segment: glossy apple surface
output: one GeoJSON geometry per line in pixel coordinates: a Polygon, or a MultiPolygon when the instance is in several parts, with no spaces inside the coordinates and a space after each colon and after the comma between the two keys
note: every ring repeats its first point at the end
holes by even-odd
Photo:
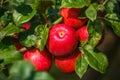
{"type": "Polygon", "coordinates": [[[78,40],[75,30],[71,27],[67,25],[63,24],[56,24],[58,25],[53,25],[55,26],[51,27],[49,34],[48,40],[47,43],[47,47],[50,53],[54,55],[55,56],[64,56],[69,54],[74,51],[74,50],[77,46],[78,40]]]}
{"type": "Polygon", "coordinates": [[[31,62],[34,66],[37,72],[38,71],[46,71],[50,70],[52,63],[52,58],[48,51],[45,49],[42,51],[41,52],[37,49],[32,49],[30,50],[26,50],[28,51],[24,52],[24,57],[23,55],[24,60],[27,60],[31,62]]]}
{"type": "Polygon", "coordinates": [[[61,8],[60,11],[61,16],[65,18],[69,18],[72,17],[77,18],[80,12],[80,8],[61,8]]]}
{"type": "Polygon", "coordinates": [[[82,19],[76,18],[64,18],[64,23],[76,29],[80,28],[86,23],[88,19],[86,18],[82,19]]]}
{"type": "Polygon", "coordinates": [[[88,40],[89,36],[88,29],[87,31],[87,26],[83,26],[77,30],[77,33],[79,40],[83,42],[88,40]]]}
{"type": "Polygon", "coordinates": [[[61,71],[65,73],[71,73],[75,71],[75,67],[76,59],[81,56],[81,52],[80,54],[79,50],[76,50],[73,52],[74,53],[66,57],[55,57],[55,64],[57,68],[61,71]]]}

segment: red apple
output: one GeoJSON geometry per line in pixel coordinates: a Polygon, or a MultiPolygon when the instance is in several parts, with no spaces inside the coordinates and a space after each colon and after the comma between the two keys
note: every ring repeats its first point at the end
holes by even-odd
{"type": "Polygon", "coordinates": [[[86,18],[82,19],[76,18],[64,18],[64,23],[76,29],[80,28],[86,23],[88,19],[86,18]]]}
{"type": "Polygon", "coordinates": [[[72,17],[77,18],[80,12],[80,8],[61,8],[60,11],[61,16],[65,17],[63,18],[68,18],[72,17]]]}
{"type": "Polygon", "coordinates": [[[17,50],[19,50],[23,48],[24,46],[19,42],[15,42],[14,44],[17,50]]]}
{"type": "Polygon", "coordinates": [[[24,23],[23,22],[22,27],[26,29],[24,30],[29,30],[31,25],[30,23],[24,23]]]}
{"type": "Polygon", "coordinates": [[[80,54],[79,50],[76,50],[73,52],[74,53],[66,57],[55,57],[55,63],[56,67],[62,71],[62,72],[67,73],[71,73],[75,71],[75,67],[76,59],[81,56],[81,52],[80,54]]]}
{"type": "MultiPolygon", "coordinates": [[[[20,26],[22,26],[22,28],[26,29],[21,31],[24,32],[25,30],[29,30],[31,25],[30,23],[24,23],[20,26]]],[[[16,33],[12,36],[16,39],[18,39],[18,37],[19,33],[16,33]]]]}
{"type": "Polygon", "coordinates": [[[26,60],[27,60],[31,62],[34,66],[37,72],[38,71],[46,71],[50,70],[52,63],[52,58],[48,51],[45,49],[42,51],[41,52],[37,49],[33,49],[29,50],[28,49],[25,53],[24,51],[24,56],[23,56],[25,61],[26,60]]]}
{"type": "Polygon", "coordinates": [[[67,25],[63,24],[57,24],[52,27],[51,28],[49,34],[48,40],[47,43],[47,47],[48,49],[51,53],[52,54],[55,56],[64,56],[69,54],[75,50],[73,49],[76,49],[78,41],[78,40],[75,30],[71,27],[67,25]]]}
{"type": "Polygon", "coordinates": [[[88,40],[89,36],[88,29],[87,31],[87,26],[84,26],[82,27],[77,30],[77,34],[80,41],[83,42],[88,40]]]}

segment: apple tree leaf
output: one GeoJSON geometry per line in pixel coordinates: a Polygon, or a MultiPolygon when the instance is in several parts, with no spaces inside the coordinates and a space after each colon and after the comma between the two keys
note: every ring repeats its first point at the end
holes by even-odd
{"type": "Polygon", "coordinates": [[[28,21],[35,15],[37,11],[36,12],[36,8],[39,2],[37,1],[39,0],[35,0],[33,3],[28,5],[29,4],[22,4],[17,7],[16,8],[13,13],[13,20],[16,25],[18,25],[24,23],[28,21]]]}
{"type": "Polygon", "coordinates": [[[120,15],[118,14],[112,13],[114,14],[107,14],[106,16],[106,20],[108,24],[108,25],[112,27],[116,35],[120,36],[120,15]]]}
{"type": "Polygon", "coordinates": [[[120,14],[120,7],[119,3],[120,1],[118,0],[109,0],[107,4],[105,5],[106,9],[105,7],[106,11],[106,13],[110,13],[108,14],[112,13],[116,13],[120,14]],[[119,1],[119,2],[118,3],[118,1],[119,1]]]}
{"type": "Polygon", "coordinates": [[[1,43],[0,44],[1,48],[0,46],[0,60],[3,60],[2,64],[6,65],[7,64],[13,63],[17,61],[22,59],[22,54],[18,51],[16,49],[14,45],[9,45],[1,43]]]}
{"type": "Polygon", "coordinates": [[[86,9],[85,13],[86,15],[91,21],[95,21],[95,20],[97,16],[97,12],[94,6],[92,5],[91,5],[86,9]]]}
{"type": "Polygon", "coordinates": [[[34,79],[32,80],[55,80],[48,72],[42,71],[44,72],[36,72],[34,75],[34,79]]]}
{"type": "Polygon", "coordinates": [[[83,57],[85,56],[82,56],[78,58],[76,62],[75,71],[77,75],[81,78],[83,78],[81,77],[85,74],[86,70],[87,72],[88,64],[85,58],[83,57]]]}
{"type": "Polygon", "coordinates": [[[0,30],[0,41],[6,36],[10,36],[14,34],[15,33],[19,33],[21,31],[19,27],[15,26],[13,23],[9,23],[6,27],[0,30]]]}
{"type": "Polygon", "coordinates": [[[99,42],[99,41],[101,38],[103,34],[102,31],[103,33],[102,28],[101,21],[98,19],[93,22],[89,21],[88,26],[89,37],[88,44],[92,46],[93,47],[95,47],[99,42]]]}
{"type": "Polygon", "coordinates": [[[107,69],[108,65],[108,61],[106,56],[101,52],[97,50],[93,50],[95,49],[93,47],[89,45],[86,45],[83,47],[83,51],[85,55],[85,58],[90,67],[91,67],[97,71],[101,73],[105,73],[107,69]]]}
{"type": "Polygon", "coordinates": [[[62,0],[61,7],[65,7],[78,8],[82,8],[89,5],[91,1],[89,0],[62,0]]]}
{"type": "Polygon", "coordinates": [[[43,25],[38,25],[35,30],[35,34],[37,38],[37,46],[40,50],[41,52],[43,50],[46,44],[48,36],[49,30],[49,28],[47,26],[43,25]]]}
{"type": "Polygon", "coordinates": [[[33,70],[34,70],[34,66],[29,62],[27,61],[23,61],[21,60],[12,65],[9,71],[10,75],[12,80],[15,80],[15,78],[19,78],[21,80],[27,80],[27,77],[28,79],[31,75],[33,70]]]}

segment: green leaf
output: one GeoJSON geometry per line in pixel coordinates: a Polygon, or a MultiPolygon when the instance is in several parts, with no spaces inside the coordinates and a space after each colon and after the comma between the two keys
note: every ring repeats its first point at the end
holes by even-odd
{"type": "Polygon", "coordinates": [[[62,0],[61,6],[62,8],[65,7],[78,8],[82,8],[89,5],[91,1],[89,0],[62,0]]]}
{"type": "Polygon", "coordinates": [[[34,74],[34,79],[32,80],[54,80],[54,79],[48,72],[42,71],[44,72],[38,72],[34,74]]]}
{"type": "Polygon", "coordinates": [[[9,36],[14,34],[15,33],[19,33],[21,31],[19,27],[16,26],[11,23],[9,23],[6,27],[0,30],[0,42],[5,36],[9,36]]]}
{"type": "Polygon", "coordinates": [[[4,26],[8,25],[12,20],[12,14],[7,12],[5,12],[4,15],[3,14],[0,18],[0,23],[4,26]]]}
{"type": "Polygon", "coordinates": [[[118,14],[112,13],[114,14],[107,14],[106,17],[106,21],[107,21],[109,26],[111,26],[116,34],[116,35],[120,36],[120,15],[118,14]]]}
{"type": "Polygon", "coordinates": [[[118,0],[109,0],[106,6],[106,12],[109,13],[116,13],[120,14],[120,6],[118,0]]]}
{"type": "Polygon", "coordinates": [[[30,62],[26,61],[19,61],[17,62],[13,65],[11,66],[13,67],[11,67],[9,72],[12,79],[12,80],[16,80],[14,79],[17,78],[17,77],[22,79],[19,80],[25,80],[30,77],[32,72],[34,69],[34,67],[30,62]]]}
{"type": "Polygon", "coordinates": [[[95,20],[97,16],[97,12],[93,5],[90,5],[85,12],[86,16],[92,21],[96,21],[95,20]]]}
{"type": "Polygon", "coordinates": [[[91,67],[97,71],[99,71],[101,73],[105,73],[108,66],[108,62],[107,58],[103,53],[98,51],[99,50],[94,50],[94,48],[89,45],[85,45],[83,48],[83,51],[85,55],[85,58],[87,62],[91,67]]]}
{"type": "Polygon", "coordinates": [[[85,56],[81,56],[81,57],[77,59],[75,69],[76,74],[81,78],[83,78],[81,77],[85,74],[86,70],[87,72],[88,64],[85,58],[83,57],[85,56]]]}
{"type": "Polygon", "coordinates": [[[4,72],[0,70],[0,80],[7,80],[7,76],[3,73],[4,72]]]}
{"type": "Polygon", "coordinates": [[[105,8],[105,6],[101,4],[95,3],[92,4],[92,5],[98,12],[98,10],[103,11],[105,8]]]}
{"type": "Polygon", "coordinates": [[[36,36],[34,35],[28,35],[24,40],[20,41],[23,45],[27,47],[31,47],[35,45],[37,40],[36,36]]]}
{"type": "Polygon", "coordinates": [[[17,62],[15,61],[22,59],[22,54],[16,50],[15,46],[13,45],[6,45],[1,43],[0,46],[1,46],[0,49],[0,60],[4,60],[3,61],[4,66],[6,64],[17,62]]]}
{"type": "Polygon", "coordinates": [[[21,5],[16,8],[16,10],[14,10],[13,15],[13,20],[17,26],[18,25],[24,23],[30,20],[36,13],[36,5],[35,7],[36,4],[31,5],[27,5],[23,4],[25,5],[21,5]]]}
{"type": "Polygon", "coordinates": [[[25,0],[9,0],[10,4],[14,6],[18,6],[22,4],[22,2],[23,4],[25,0]]]}
{"type": "Polygon", "coordinates": [[[88,44],[92,46],[92,47],[96,47],[96,46],[99,42],[99,41],[101,38],[103,34],[101,33],[103,32],[102,29],[101,21],[97,19],[98,20],[96,20],[93,22],[89,21],[88,26],[89,37],[88,44]]]}
{"type": "Polygon", "coordinates": [[[49,28],[47,26],[43,25],[38,25],[35,30],[35,34],[37,37],[37,46],[40,50],[41,52],[43,50],[46,44],[48,36],[49,30],[49,28]]]}

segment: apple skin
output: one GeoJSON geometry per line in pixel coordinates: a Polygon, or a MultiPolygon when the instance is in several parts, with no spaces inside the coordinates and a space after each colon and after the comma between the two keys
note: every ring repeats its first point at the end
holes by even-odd
{"type": "Polygon", "coordinates": [[[78,29],[82,27],[88,20],[87,18],[82,19],[76,18],[64,18],[64,23],[76,29],[78,29]]]}
{"type": "Polygon", "coordinates": [[[52,57],[47,50],[48,49],[45,49],[42,51],[41,52],[37,49],[33,49],[29,50],[26,50],[28,51],[24,52],[23,58],[25,59],[23,60],[27,60],[31,62],[34,66],[37,72],[38,71],[46,71],[50,70],[52,63],[52,57]]]}
{"type": "Polygon", "coordinates": [[[24,30],[29,30],[31,25],[30,23],[23,23],[22,26],[22,28],[26,29],[24,30]]]}
{"type": "Polygon", "coordinates": [[[19,50],[23,48],[24,46],[19,42],[15,42],[14,44],[17,50],[19,50]]]}
{"type": "Polygon", "coordinates": [[[67,25],[63,24],[57,24],[53,26],[52,26],[49,32],[48,40],[47,43],[47,47],[50,53],[54,55],[55,56],[64,56],[69,54],[75,50],[77,46],[78,40],[75,30],[71,27],[67,25]]]}
{"type": "Polygon", "coordinates": [[[77,49],[73,52],[74,53],[66,57],[56,57],[54,58],[56,67],[62,72],[65,73],[71,73],[75,71],[75,67],[76,59],[80,57],[81,56],[81,52],[77,49]]]}
{"type": "MultiPolygon", "coordinates": [[[[22,32],[26,32],[24,31],[27,30],[29,30],[31,26],[31,24],[29,23],[24,23],[20,25],[22,26],[21,27],[25,29],[25,30],[22,30],[22,32]]],[[[12,36],[16,39],[18,39],[18,37],[19,33],[16,33],[12,36]]]]}
{"type": "Polygon", "coordinates": [[[60,11],[60,15],[64,18],[68,18],[72,17],[77,18],[80,12],[80,8],[61,8],[60,11]]]}
{"type": "Polygon", "coordinates": [[[89,35],[86,24],[85,26],[83,26],[76,31],[79,39],[81,42],[84,42],[88,40],[89,39],[89,35]]]}

